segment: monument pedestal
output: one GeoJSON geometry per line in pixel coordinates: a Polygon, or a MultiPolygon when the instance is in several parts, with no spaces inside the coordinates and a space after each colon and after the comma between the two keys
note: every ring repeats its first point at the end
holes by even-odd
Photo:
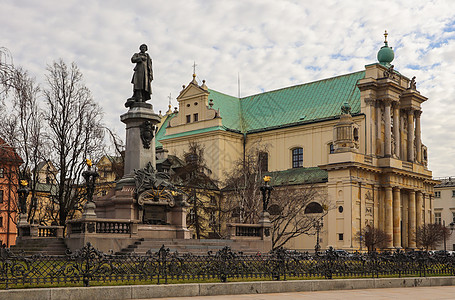
{"type": "Polygon", "coordinates": [[[155,138],[156,124],[160,123],[160,117],[155,113],[154,113],[152,105],[147,103],[134,103],[127,113],[123,114],[120,118],[122,122],[126,124],[126,145],[124,167],[124,176],[117,184],[117,189],[121,189],[125,185],[134,185],[134,170],[138,170],[144,168],[150,161],[155,169],[156,168],[155,145],[155,138]]]}

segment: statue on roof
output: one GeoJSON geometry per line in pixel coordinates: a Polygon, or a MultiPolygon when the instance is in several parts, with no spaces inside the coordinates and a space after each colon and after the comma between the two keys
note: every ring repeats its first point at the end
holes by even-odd
{"type": "Polygon", "coordinates": [[[415,82],[416,76],[413,76],[412,80],[411,78],[409,89],[416,90],[416,80],[415,82]]]}
{"type": "Polygon", "coordinates": [[[133,75],[131,83],[133,84],[133,96],[126,101],[125,106],[130,107],[136,102],[145,102],[151,99],[152,90],[151,87],[151,83],[153,79],[152,61],[148,53],[145,52],[149,49],[146,44],[142,44],[139,48],[141,52],[132,55],[131,62],[136,64],[133,75]]]}

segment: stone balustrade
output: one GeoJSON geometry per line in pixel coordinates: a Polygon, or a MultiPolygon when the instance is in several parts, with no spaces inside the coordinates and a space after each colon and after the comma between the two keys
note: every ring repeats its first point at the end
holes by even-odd
{"type": "Polygon", "coordinates": [[[67,221],[67,227],[68,237],[75,234],[118,234],[133,235],[137,234],[137,228],[138,220],[112,219],[105,219],[98,218],[94,219],[83,219],[71,220],[67,221]]]}
{"type": "Polygon", "coordinates": [[[18,226],[19,237],[22,238],[63,238],[64,226],[51,225],[51,226],[42,225],[34,224],[27,224],[18,226]]]}

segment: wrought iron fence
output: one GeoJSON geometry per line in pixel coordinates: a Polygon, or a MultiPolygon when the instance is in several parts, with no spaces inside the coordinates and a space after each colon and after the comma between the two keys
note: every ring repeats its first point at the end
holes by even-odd
{"type": "Polygon", "coordinates": [[[246,255],[232,251],[227,247],[217,252],[199,256],[187,254],[172,253],[163,246],[159,251],[145,255],[115,255],[102,253],[88,244],[80,250],[63,256],[49,256],[37,255],[33,256],[15,255],[7,249],[0,249],[0,289],[15,287],[26,287],[53,286],[73,284],[87,286],[91,284],[160,283],[191,281],[204,281],[208,280],[225,282],[229,280],[243,279],[282,280],[304,278],[357,278],[391,276],[436,276],[455,275],[455,257],[450,255],[430,255],[426,252],[353,254],[338,254],[334,249],[315,255],[281,249],[266,254],[246,255]]]}

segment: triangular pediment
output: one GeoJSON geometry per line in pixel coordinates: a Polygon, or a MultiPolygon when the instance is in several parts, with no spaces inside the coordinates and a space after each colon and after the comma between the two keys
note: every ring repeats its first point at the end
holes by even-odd
{"type": "Polygon", "coordinates": [[[191,98],[197,97],[203,95],[207,95],[210,93],[209,92],[196,85],[191,82],[188,86],[183,89],[177,99],[179,101],[191,98]]]}

